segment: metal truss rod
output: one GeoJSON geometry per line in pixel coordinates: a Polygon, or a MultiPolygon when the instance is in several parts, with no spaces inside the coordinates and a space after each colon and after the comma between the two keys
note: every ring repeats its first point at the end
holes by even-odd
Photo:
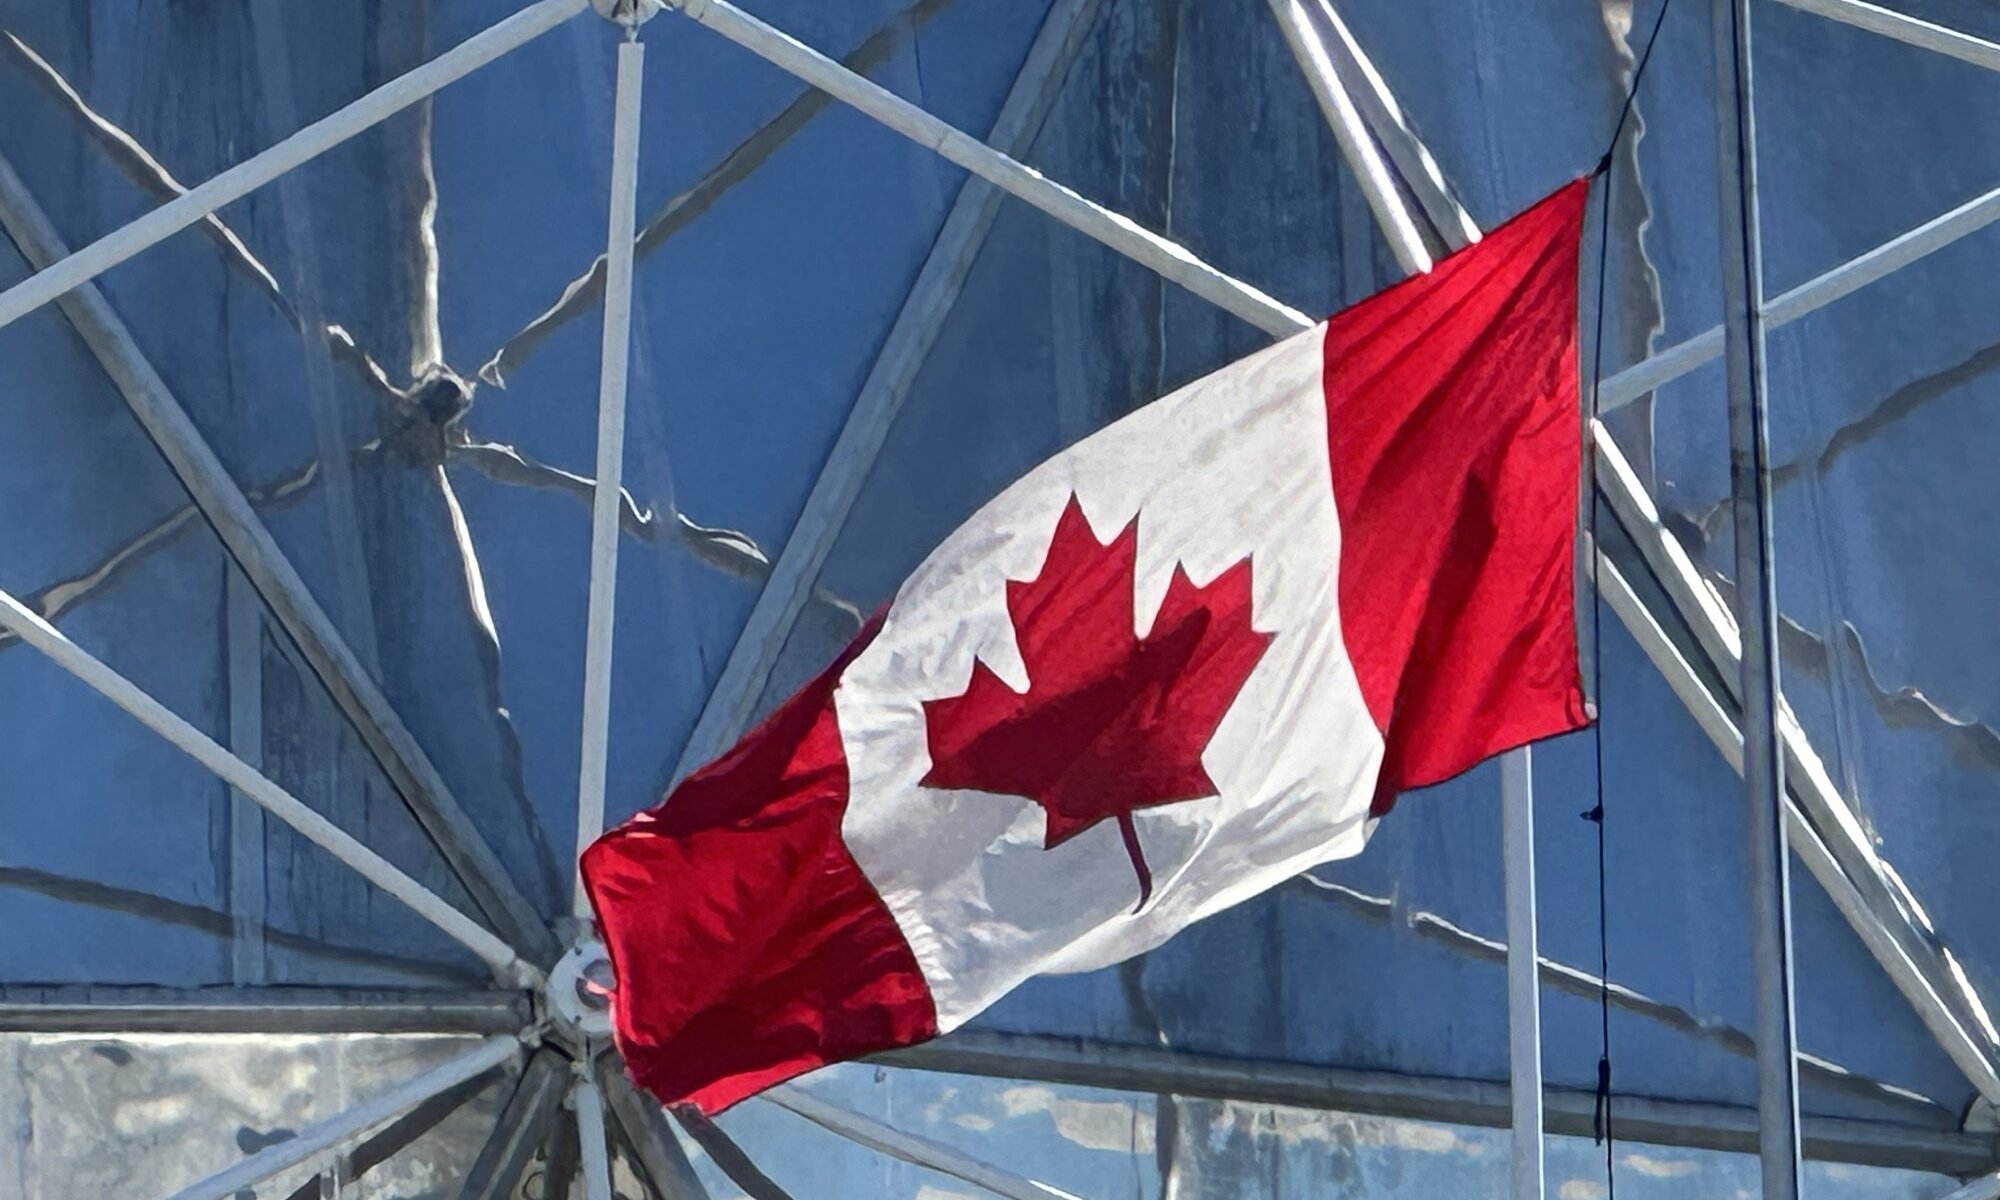
{"type": "Polygon", "coordinates": [[[1483,234],[1474,220],[1450,190],[1441,168],[1412,128],[1386,82],[1343,21],[1331,0],[1314,0],[1318,19],[1328,35],[1320,39],[1329,60],[1381,148],[1394,164],[1402,180],[1444,242],[1454,250],[1479,241],[1483,234]]]}
{"type": "Polygon", "coordinates": [[[1510,1088],[1512,1111],[1511,1193],[1513,1200],[1542,1200],[1545,1190],[1542,1048],[1540,1016],[1540,962],[1538,943],[1534,838],[1535,830],[1532,748],[1524,746],[1505,754],[1500,761],[1507,949],[1510,1088]]]}
{"type": "Polygon", "coordinates": [[[1966,1183],[1961,1187],[1944,1196],[1939,1200],[2000,1200],[2000,1173],[1989,1173],[1966,1183]]]}
{"type": "MultiPolygon", "coordinates": [[[[593,913],[577,867],[583,851],[603,833],[622,491],[621,486],[630,344],[637,166],[645,47],[632,38],[618,45],[607,248],[607,271],[602,330],[596,457],[596,487],[593,494],[576,844],[572,872],[573,915],[587,921],[593,913]]],[[[590,1139],[584,1136],[585,1163],[588,1168],[590,1139]]]]}
{"type": "MultiPolygon", "coordinates": [[[[896,418],[959,296],[997,216],[1002,194],[977,177],[964,183],[851,409],[847,419],[684,749],[675,775],[678,780],[719,754],[748,726],[756,704],[896,418]]],[[[1069,69],[1105,0],[1056,0],[1044,21],[992,129],[990,142],[1004,154],[1023,155],[1045,123],[1069,69]]]]}
{"type": "Polygon", "coordinates": [[[495,59],[538,37],[586,8],[590,0],[540,0],[420,66],[400,76],[55,263],[0,294],[0,328],[7,325],[287,172],[309,161],[495,59]]]}
{"type": "MultiPolygon", "coordinates": [[[[387,699],[263,523],[250,502],[98,288],[86,283],[62,296],[60,307],[277,621],[284,628],[478,906],[511,943],[539,961],[551,961],[560,950],[546,924],[517,887],[387,699]]],[[[10,163],[0,155],[0,224],[32,266],[47,267],[69,253],[52,223],[10,163]]]]}
{"type": "Polygon", "coordinates": [[[580,1146],[585,1200],[612,1200],[609,1149],[602,1097],[597,1084],[588,1069],[584,1068],[576,1074],[571,1091],[571,1105],[574,1112],[580,1146]]]}
{"type": "MultiPolygon", "coordinates": [[[[677,7],[839,98],[851,102],[866,89],[864,111],[886,110],[885,122],[964,165],[984,148],[863,80],[846,80],[837,65],[717,0],[685,0],[677,7]]],[[[2000,217],[2000,189],[1781,296],[1767,306],[1767,324],[1778,324],[1883,276],[2000,217]]],[[[1135,261],[1178,281],[1183,252],[1175,247],[1159,252],[1160,239],[998,155],[1014,172],[981,158],[982,175],[1015,195],[1028,199],[1135,261]],[[1149,248],[1137,248],[1128,234],[1137,232],[1149,248]]],[[[1842,910],[1934,1032],[1957,1021],[1939,1002],[1940,988],[1901,953],[1887,954],[1883,922],[1893,915],[1872,904],[1844,905],[1842,910]]],[[[1671,378],[1720,355],[1721,331],[1712,331],[1713,349],[1703,349],[1700,337],[1605,382],[1603,404],[1613,408],[1613,386],[1624,388],[1620,398],[1626,403],[1663,382],[1640,377],[1665,359],[1681,363],[1665,378],[1671,378]]],[[[1946,1040],[1946,1049],[1984,1095],[2000,1094],[2000,1079],[1983,1051],[1965,1040],[1962,1036],[1946,1040]]],[[[1254,306],[1253,323],[1277,336],[1303,331],[1312,324],[1304,315],[1274,303],[1254,306]]],[[[1686,556],[1676,541],[1656,525],[1631,531],[1648,558],[1686,556]]],[[[1600,479],[1600,489],[1616,509],[1651,505],[1636,482],[1600,479]]],[[[1690,609],[1678,603],[1679,613],[1703,638],[1719,636],[1722,626],[1706,605],[1690,609]]],[[[1229,279],[1221,294],[1263,296],[1250,286],[1229,279]]],[[[1197,293],[1220,303],[1217,289],[1202,288],[1197,293]]],[[[1599,429],[1599,452],[1614,443],[1599,429]]]]}
{"type": "MultiPolygon", "coordinates": [[[[1950,245],[2000,220],[2000,188],[1995,188],[1762,304],[1763,322],[1768,331],[1789,324],[1950,245]]],[[[1722,329],[1719,325],[1604,379],[1599,389],[1600,413],[1618,409],[1722,356],[1724,343],[1722,329]]]]}
{"type": "Polygon", "coordinates": [[[615,1053],[599,1057],[596,1068],[599,1085],[611,1118],[644,1178],[664,1200],[710,1200],[709,1194],[690,1163],[659,1104],[638,1092],[615,1053]]]}
{"type": "Polygon", "coordinates": [[[973,138],[802,43],[723,0],[670,0],[671,6],[706,27],[998,187],[1267,332],[1289,332],[1312,325],[1302,313],[1217,270],[1181,246],[1097,204],[973,138]]]}
{"type": "Polygon", "coordinates": [[[839,1136],[893,1158],[948,1175],[1010,1200],[1078,1200],[1073,1194],[1005,1170],[943,1144],[900,1129],[822,1099],[795,1085],[782,1085],[763,1094],[767,1100],[839,1136]]]}
{"type": "Polygon", "coordinates": [[[169,1200],[228,1200],[290,1168],[307,1162],[422,1104],[426,1100],[513,1059],[520,1050],[520,1042],[513,1036],[494,1036],[469,1051],[353,1107],[305,1127],[296,1136],[262,1150],[213,1175],[172,1194],[169,1200]]]}
{"type": "Polygon", "coordinates": [[[499,991],[440,991],[281,986],[183,989],[141,986],[94,986],[37,987],[0,985],[0,1033],[209,1034],[488,1034],[519,1031],[531,1020],[530,1004],[524,994],[499,991]]]}
{"type": "MultiPolygon", "coordinates": [[[[1503,1129],[1512,1121],[1509,1088],[1502,1082],[1215,1057],[1153,1046],[1118,1045],[1078,1039],[962,1030],[934,1042],[873,1057],[870,1061],[883,1066],[1156,1094],[1217,1099],[1345,1113],[1362,1113],[1503,1129]]],[[[1930,1171],[1963,1177],[1993,1170],[2000,1156],[1995,1135],[1838,1118],[1808,1117],[1805,1122],[1805,1153],[1814,1160],[1930,1171]]],[[[1620,1093],[1617,1132],[1622,1141],[1735,1152],[1755,1151],[1756,1112],[1741,1106],[1650,1099],[1620,1093]]],[[[1569,1136],[1590,1137],[1595,1096],[1591,1090],[1552,1088],[1544,1092],[1547,1132],[1569,1136]]]]}
{"type": "Polygon", "coordinates": [[[567,1075],[567,1058],[545,1046],[532,1054],[457,1194],[458,1200],[506,1200],[515,1195],[520,1176],[545,1138],[559,1108],[567,1075]]]}
{"type": "Polygon", "coordinates": [[[698,1109],[689,1106],[675,1110],[674,1116],[681,1126],[708,1156],[711,1162],[750,1200],[793,1200],[790,1194],[761,1170],[729,1135],[698,1109]]]}
{"type": "MultiPolygon", "coordinates": [[[[1795,798],[1796,790],[1787,796],[1786,827],[1790,849],[1824,890],[1935,1039],[1981,1095],[1989,1098],[1996,1083],[1986,1049],[1938,991],[1933,978],[1916,960],[1839,861],[1822,830],[1795,798]]],[[[1743,741],[1735,720],[1664,631],[1610,558],[1598,555],[1599,590],[1605,603],[1632,633],[1642,649],[1730,766],[1739,773],[1743,770],[1743,741]]],[[[1791,777],[1795,790],[1800,777],[1791,777]]]]}
{"type": "Polygon", "coordinates": [[[354,1183],[431,1131],[494,1082],[489,1074],[476,1076],[421,1103],[365,1139],[354,1144],[294,1189],[285,1200],[325,1200],[342,1196],[342,1185],[352,1190],[354,1183]]]}
{"type": "Polygon", "coordinates": [[[1269,5],[1343,155],[1350,166],[1379,225],[1383,228],[1397,261],[1406,273],[1428,273],[1433,262],[1420,234],[1404,206],[1395,181],[1341,74],[1336,70],[1324,40],[1314,24],[1307,5],[1315,0],[1269,0],[1269,5]]]}
{"type": "Polygon", "coordinates": [[[1860,0],[1781,0],[1785,4],[1907,44],[1936,52],[1993,71],[2000,71],[2000,45],[1950,28],[1860,0]]]}
{"type": "Polygon", "coordinates": [[[491,967],[498,978],[520,986],[535,986],[541,973],[518,956],[510,946],[397,867],[289,793],[80,647],[6,592],[0,590],[0,624],[232,786],[471,950],[491,967]]]}

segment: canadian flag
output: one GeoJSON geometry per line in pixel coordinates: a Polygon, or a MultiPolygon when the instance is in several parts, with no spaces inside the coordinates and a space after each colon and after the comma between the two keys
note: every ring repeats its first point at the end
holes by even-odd
{"type": "Polygon", "coordinates": [[[1029,976],[1112,965],[1315,864],[1356,854],[1399,791],[1443,780],[1498,752],[1585,724],[1572,595],[1581,427],[1576,356],[1578,246],[1587,184],[1578,180],[1433,269],[1153,403],[1052,458],[1006,489],[939,545],[843,656],[725,755],[587,851],[581,867],[615,971],[614,1033],[634,1077],[663,1100],[713,1111],[817,1066],[922,1041],[959,1027],[1029,976]]]}

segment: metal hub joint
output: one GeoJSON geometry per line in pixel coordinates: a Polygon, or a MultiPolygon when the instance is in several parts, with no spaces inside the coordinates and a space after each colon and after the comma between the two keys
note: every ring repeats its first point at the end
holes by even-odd
{"type": "Polygon", "coordinates": [[[576,942],[550,969],[544,992],[544,1009],[555,1030],[566,1035],[580,1045],[602,1041],[611,1035],[609,992],[613,979],[608,955],[600,942],[590,938],[576,942]]]}

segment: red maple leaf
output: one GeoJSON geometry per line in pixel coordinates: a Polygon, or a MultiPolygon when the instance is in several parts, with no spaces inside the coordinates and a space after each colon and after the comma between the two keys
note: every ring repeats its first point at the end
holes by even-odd
{"type": "Polygon", "coordinates": [[[1017,693],[980,660],[963,695],[924,703],[931,767],[922,781],[926,786],[1020,796],[1046,810],[1045,849],[1051,849],[1108,818],[1116,818],[1139,881],[1141,909],[1152,892],[1151,874],[1137,838],[1132,811],[1217,795],[1200,756],[1274,635],[1251,628],[1251,563],[1247,557],[1198,588],[1178,564],[1148,635],[1141,640],[1133,630],[1137,519],[1106,545],[1098,541],[1073,495],[1057,524],[1042,571],[1035,580],[1007,582],[1007,603],[1030,687],[1017,693]]]}

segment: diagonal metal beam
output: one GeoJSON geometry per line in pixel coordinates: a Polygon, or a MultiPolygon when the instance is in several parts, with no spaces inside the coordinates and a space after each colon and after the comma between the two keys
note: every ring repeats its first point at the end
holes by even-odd
{"type": "Polygon", "coordinates": [[[691,1106],[674,1110],[674,1117],[691,1138],[700,1146],[717,1168],[751,1200],[792,1200],[790,1194],[760,1170],[736,1142],[707,1116],[691,1106]]]}
{"type": "Polygon", "coordinates": [[[614,1128],[620,1133],[643,1177],[664,1200],[709,1200],[709,1194],[688,1159],[660,1106],[637,1090],[615,1054],[605,1054],[596,1064],[597,1076],[614,1128]]]}
{"type": "MultiPolygon", "coordinates": [[[[279,546],[177,398],[146,357],[101,292],[87,282],[61,298],[63,313],[101,365],[266,605],[289,635],[483,913],[510,943],[535,960],[549,962],[560,952],[546,924],[516,886],[443,779],[279,546]]],[[[0,155],[0,225],[34,266],[63,261],[67,250],[52,223],[7,159],[0,155]]]]}
{"type": "MultiPolygon", "coordinates": [[[[1055,1084],[1445,1122],[1487,1128],[1506,1128],[1511,1120],[1509,1089],[1502,1082],[1200,1055],[1168,1048],[978,1030],[961,1030],[937,1041],[868,1059],[883,1066],[1055,1084]]],[[[1994,1134],[1812,1116],[1805,1120],[1805,1149],[1809,1159],[1927,1171],[1962,1176],[1993,1170],[2000,1157],[1994,1134]]],[[[1619,1095],[1616,1134],[1624,1142],[1741,1152],[1756,1149],[1755,1110],[1729,1105],[1619,1095]]],[[[1545,1121],[1549,1133],[1590,1137],[1596,1097],[1590,1090],[1551,1088],[1545,1091],[1545,1121]]]]}
{"type": "Polygon", "coordinates": [[[671,0],[670,6],[731,41],[818,88],[961,167],[1259,328],[1310,323],[1304,315],[1208,264],[1183,247],[1099,205],[975,139],[724,0],[671,0]]]}
{"type": "Polygon", "coordinates": [[[506,1200],[514,1195],[520,1176],[543,1142],[558,1111],[567,1074],[568,1059],[545,1046],[533,1053],[498,1117],[493,1130],[458,1190],[458,1200],[506,1200]]]}
{"type": "Polygon", "coordinates": [[[56,664],[150,728],[175,747],[476,954],[501,981],[511,986],[537,986],[540,982],[540,971],[519,957],[510,946],[334,823],[290,794],[128,680],[85,651],[6,592],[0,590],[0,623],[56,664]]]}
{"type": "Polygon", "coordinates": [[[1936,52],[1993,71],[2000,71],[2000,45],[1941,25],[1860,0],[1781,0],[1787,5],[1901,42],[1936,52]]]}
{"type": "Polygon", "coordinates": [[[0,985],[0,1033],[213,1034],[490,1034],[520,1030],[533,1018],[525,994],[500,991],[358,989],[288,986],[233,988],[174,988],[143,986],[48,986],[0,985]]]}
{"type": "MultiPolygon", "coordinates": [[[[963,185],[854,403],[847,420],[685,746],[676,771],[677,780],[719,753],[743,731],[897,416],[960,294],[997,216],[1002,193],[976,177],[963,185]]],[[[1103,0],[1055,0],[1035,38],[990,134],[992,143],[1007,155],[1024,155],[1044,125],[1077,54],[1103,6],[1103,0]]]]}
{"type": "Polygon", "coordinates": [[[389,82],[74,253],[39,269],[35,275],[0,293],[0,328],[9,324],[296,167],[307,162],[493,60],[530,41],[584,10],[590,0],[539,0],[425,64],[389,82]]]}
{"type": "MultiPolygon", "coordinates": [[[[594,914],[580,872],[581,856],[603,832],[612,681],[631,318],[637,173],[642,106],[644,47],[634,36],[618,46],[607,244],[607,279],[602,322],[596,453],[597,484],[593,493],[587,593],[585,675],[583,688],[575,853],[570,869],[572,914],[579,922],[590,922],[594,914]]],[[[603,1138],[583,1136],[586,1172],[604,1166],[603,1138]]],[[[586,1078],[577,1083],[580,1118],[587,1103],[601,1125],[596,1086],[586,1078]]]]}
{"type": "Polygon", "coordinates": [[[1404,206],[1382,151],[1364,121],[1344,77],[1336,68],[1314,19],[1315,0],[1269,0],[1269,7],[1332,132],[1400,266],[1408,274],[1429,272],[1433,262],[1413,219],[1404,206]]]}
{"type": "Polygon", "coordinates": [[[781,1085],[763,1094],[763,1098],[843,1138],[902,1161],[946,1174],[1009,1200],[1079,1200],[1074,1194],[998,1167],[942,1143],[900,1129],[822,1099],[795,1085],[781,1085]]]}
{"type": "Polygon", "coordinates": [[[1967,1182],[1960,1188],[1939,1199],[1941,1200],[2000,1200],[2000,1172],[1986,1174],[1967,1182]]]}
{"type": "MultiPolygon", "coordinates": [[[[128,132],[94,109],[56,67],[11,30],[0,29],[0,56],[17,63],[28,79],[74,117],[118,171],[157,200],[172,200],[188,190],[159,159],[128,132]]],[[[212,212],[201,219],[202,232],[215,244],[229,267],[247,279],[289,319],[296,321],[297,314],[283,294],[275,277],[238,234],[212,212]]]]}
{"type": "Polygon", "coordinates": [[[427,1134],[491,1084],[493,1072],[469,1080],[428,1099],[382,1129],[338,1156],[333,1166],[308,1179],[290,1194],[287,1200],[325,1200],[327,1196],[340,1197],[338,1186],[356,1181],[427,1134]]]}
{"type": "MultiPolygon", "coordinates": [[[[2000,188],[1993,189],[1763,303],[1765,327],[1775,330],[1851,294],[2000,220],[2000,188]]],[[[1656,354],[1603,380],[1599,388],[1599,411],[1603,414],[1624,406],[1722,356],[1724,335],[1719,325],[1656,354]]]]}
{"type": "MultiPolygon", "coordinates": [[[[1988,1101],[1999,1103],[2000,1066],[1991,1043],[1978,1041],[1971,1032],[1983,1008],[1931,938],[1912,922],[1863,828],[1780,697],[1779,735],[1785,758],[1784,822],[1806,864],[1954,1062],[1988,1101]]],[[[1593,421],[1591,431],[1598,468],[1592,477],[1681,620],[1691,631],[1725,682],[1740,686],[1742,649],[1734,614],[1699,578],[1686,551],[1660,521],[1646,489],[1601,421],[1593,421]]],[[[1977,201],[1764,305],[1765,320],[1791,319],[1857,289],[1972,228],[1977,201]]],[[[1634,635],[1645,641],[1655,621],[1626,587],[1624,596],[1633,603],[1611,605],[1634,635]]],[[[1704,703],[1664,660],[1655,660],[1687,707],[1715,735],[1704,703]]],[[[1731,716],[1727,734],[1736,748],[1731,761],[1743,772],[1742,739],[1731,716]]],[[[1720,328],[1684,346],[1712,338],[1715,355],[1722,353],[1720,328]]],[[[1399,229],[1384,226],[1392,240],[1399,229]]]]}
{"type": "Polygon", "coordinates": [[[416,1108],[430,1098],[480,1076],[519,1055],[520,1043],[514,1036],[494,1036],[469,1051],[361,1103],[305,1127],[296,1136],[270,1146],[205,1179],[173,1193],[169,1200],[227,1200],[294,1166],[301,1165],[416,1108]]]}

